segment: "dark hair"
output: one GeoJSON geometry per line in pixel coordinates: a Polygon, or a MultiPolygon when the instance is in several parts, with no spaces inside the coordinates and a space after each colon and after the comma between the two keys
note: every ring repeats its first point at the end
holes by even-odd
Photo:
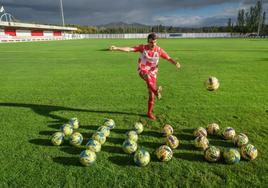
{"type": "Polygon", "coordinates": [[[157,35],[154,33],[150,33],[147,38],[148,43],[150,39],[154,40],[157,39],[157,35]]]}

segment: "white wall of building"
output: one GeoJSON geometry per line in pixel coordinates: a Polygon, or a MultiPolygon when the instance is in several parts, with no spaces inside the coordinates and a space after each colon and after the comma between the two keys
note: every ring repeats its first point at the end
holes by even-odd
{"type": "Polygon", "coordinates": [[[16,30],[16,36],[21,37],[31,37],[31,31],[29,30],[16,30]]]}
{"type": "Polygon", "coordinates": [[[43,33],[45,37],[53,37],[53,31],[44,31],[43,33]]]}

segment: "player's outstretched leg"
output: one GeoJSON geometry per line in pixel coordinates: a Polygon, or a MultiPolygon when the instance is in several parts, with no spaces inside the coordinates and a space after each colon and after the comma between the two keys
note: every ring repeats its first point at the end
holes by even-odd
{"type": "Polygon", "coordinates": [[[157,94],[156,95],[159,101],[161,99],[162,95],[161,94],[162,90],[162,86],[159,86],[157,90],[157,94]]]}

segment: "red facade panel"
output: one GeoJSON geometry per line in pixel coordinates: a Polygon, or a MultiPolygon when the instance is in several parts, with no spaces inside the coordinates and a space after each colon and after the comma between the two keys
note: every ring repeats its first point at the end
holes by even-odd
{"type": "Polygon", "coordinates": [[[16,36],[16,29],[12,29],[6,28],[5,30],[4,28],[5,35],[16,36]]]}
{"type": "Polygon", "coordinates": [[[61,31],[54,31],[53,34],[53,36],[61,36],[62,35],[61,31]]]}
{"type": "Polygon", "coordinates": [[[31,32],[31,36],[43,36],[44,35],[42,30],[32,30],[31,32]]]}

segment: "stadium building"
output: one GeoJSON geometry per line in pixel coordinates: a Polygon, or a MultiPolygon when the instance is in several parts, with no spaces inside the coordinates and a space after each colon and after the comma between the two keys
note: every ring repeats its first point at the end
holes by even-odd
{"type": "Polygon", "coordinates": [[[2,13],[4,14],[0,14],[0,42],[19,42],[34,41],[55,40],[60,40],[67,39],[71,38],[73,31],[77,31],[77,28],[71,27],[67,27],[51,25],[34,24],[30,23],[24,23],[16,21],[12,15],[8,13],[2,13]]]}

